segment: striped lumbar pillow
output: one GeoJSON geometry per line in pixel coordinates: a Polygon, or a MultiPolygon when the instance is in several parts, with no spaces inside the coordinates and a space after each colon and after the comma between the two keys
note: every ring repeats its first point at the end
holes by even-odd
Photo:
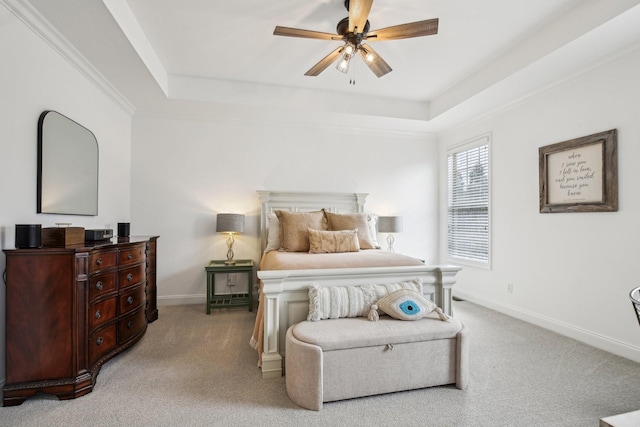
{"type": "Polygon", "coordinates": [[[345,286],[329,286],[309,285],[309,311],[307,321],[317,321],[327,319],[333,319],[349,317],[368,317],[372,306],[381,298],[395,291],[402,289],[410,289],[420,293],[422,292],[422,285],[419,279],[391,284],[373,285],[345,286]]]}

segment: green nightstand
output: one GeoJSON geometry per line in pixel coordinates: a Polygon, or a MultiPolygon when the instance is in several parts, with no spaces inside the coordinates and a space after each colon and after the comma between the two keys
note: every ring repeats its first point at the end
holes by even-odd
{"type": "Polygon", "coordinates": [[[210,314],[212,308],[235,307],[248,306],[248,310],[252,311],[253,266],[253,260],[236,260],[235,265],[226,265],[224,260],[212,260],[205,268],[207,276],[207,298],[206,313],[210,314]],[[215,295],[215,277],[216,273],[230,274],[231,273],[247,273],[248,285],[247,293],[232,293],[219,295],[215,295]]]}

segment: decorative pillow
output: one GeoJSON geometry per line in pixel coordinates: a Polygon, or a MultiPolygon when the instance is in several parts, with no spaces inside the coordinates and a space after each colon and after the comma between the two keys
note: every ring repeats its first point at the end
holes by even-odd
{"type": "Polygon", "coordinates": [[[323,211],[307,212],[292,212],[280,210],[274,211],[280,223],[279,231],[280,242],[281,246],[279,250],[295,252],[309,252],[309,247],[308,228],[319,230],[327,230],[327,225],[325,216],[323,211]]]}
{"type": "Polygon", "coordinates": [[[360,249],[375,249],[379,248],[375,239],[371,236],[367,214],[363,213],[333,213],[325,211],[327,219],[329,230],[349,230],[358,229],[358,237],[360,244],[360,249]]]}
{"type": "Polygon", "coordinates": [[[360,247],[358,239],[357,230],[349,230],[331,231],[315,230],[310,228],[308,229],[310,246],[309,253],[330,253],[353,252],[358,252],[360,247]]]}
{"type": "Polygon", "coordinates": [[[380,246],[377,240],[377,215],[371,214],[367,214],[367,220],[369,232],[373,245],[376,248],[380,248],[380,246]]]}
{"type": "Polygon", "coordinates": [[[341,286],[328,286],[310,285],[308,293],[309,295],[309,311],[307,321],[317,321],[325,319],[332,319],[350,317],[367,317],[370,313],[371,309],[380,298],[399,289],[410,289],[418,292],[422,292],[422,285],[420,280],[415,280],[391,284],[379,285],[341,286]]]}
{"type": "MultiPolygon", "coordinates": [[[[408,289],[402,289],[393,292],[383,297],[371,306],[372,311],[378,308],[395,319],[404,320],[416,320],[425,316],[433,311],[437,312],[441,320],[448,321],[449,317],[434,303],[426,298],[418,292],[408,289]]],[[[378,320],[374,314],[369,320],[375,321],[378,320]]]]}
{"type": "Polygon", "coordinates": [[[279,250],[281,246],[280,242],[279,231],[279,221],[275,213],[268,213],[267,220],[267,224],[268,230],[266,247],[264,253],[275,250],[279,250]]]}

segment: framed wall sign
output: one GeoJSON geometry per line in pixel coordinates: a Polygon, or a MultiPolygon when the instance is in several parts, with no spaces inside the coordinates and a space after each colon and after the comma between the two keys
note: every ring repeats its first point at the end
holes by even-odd
{"type": "Polygon", "coordinates": [[[617,129],[603,132],[546,146],[539,148],[539,165],[540,213],[572,212],[610,212],[618,210],[617,172],[617,129]]]}

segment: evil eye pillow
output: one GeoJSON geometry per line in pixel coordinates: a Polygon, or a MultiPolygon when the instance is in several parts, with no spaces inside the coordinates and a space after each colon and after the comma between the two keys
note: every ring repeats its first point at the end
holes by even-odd
{"type": "Polygon", "coordinates": [[[448,321],[449,317],[434,303],[426,298],[418,292],[410,289],[400,289],[389,294],[378,300],[375,306],[382,311],[392,317],[399,320],[416,320],[421,318],[434,311],[438,314],[441,320],[448,321]]]}

